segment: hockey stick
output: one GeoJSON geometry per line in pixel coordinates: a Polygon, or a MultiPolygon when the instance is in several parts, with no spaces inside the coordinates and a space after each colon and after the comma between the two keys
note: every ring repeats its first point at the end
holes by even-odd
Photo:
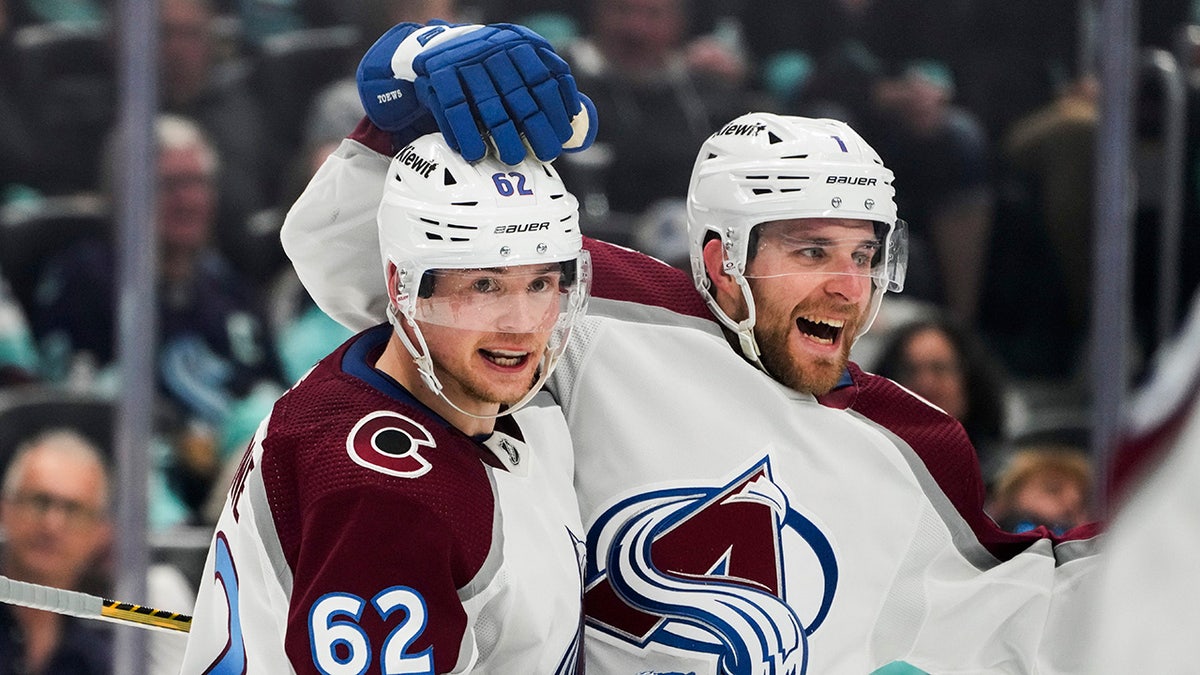
{"type": "Polygon", "coordinates": [[[82,618],[108,621],[116,623],[131,624],[144,628],[188,633],[192,622],[192,616],[107,599],[85,593],[19,581],[0,575],[0,602],[28,607],[82,618]]]}

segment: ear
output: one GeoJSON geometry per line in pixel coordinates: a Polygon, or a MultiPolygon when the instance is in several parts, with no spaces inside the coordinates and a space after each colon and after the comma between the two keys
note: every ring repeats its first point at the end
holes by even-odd
{"type": "Polygon", "coordinates": [[[720,239],[714,238],[706,243],[703,249],[703,257],[705,268],[713,289],[712,296],[719,301],[723,298],[740,297],[740,290],[735,282],[724,270],[725,261],[723,243],[720,239]]]}
{"type": "Polygon", "coordinates": [[[397,266],[390,260],[386,264],[386,288],[388,299],[388,306],[398,322],[411,337],[411,333],[408,318],[400,313],[399,309],[400,305],[398,299],[399,293],[400,273],[397,266]]]}
{"type": "Polygon", "coordinates": [[[703,257],[706,271],[711,283],[711,294],[719,307],[733,320],[739,321],[747,315],[746,307],[741,288],[731,276],[724,271],[724,264],[725,260],[723,242],[718,239],[712,239],[706,243],[703,249],[703,257]]]}
{"type": "Polygon", "coordinates": [[[386,289],[390,306],[397,307],[398,287],[399,283],[397,266],[389,260],[386,264],[386,289]]]}

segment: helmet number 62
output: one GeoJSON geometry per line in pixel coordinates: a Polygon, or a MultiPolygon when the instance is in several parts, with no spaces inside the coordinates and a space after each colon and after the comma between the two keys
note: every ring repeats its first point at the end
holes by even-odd
{"type": "Polygon", "coordinates": [[[499,172],[492,175],[492,179],[500,195],[507,197],[514,194],[527,195],[532,195],[534,192],[526,187],[527,178],[523,173],[514,171],[506,173],[499,172]],[[516,186],[510,179],[510,177],[516,180],[516,186]]]}

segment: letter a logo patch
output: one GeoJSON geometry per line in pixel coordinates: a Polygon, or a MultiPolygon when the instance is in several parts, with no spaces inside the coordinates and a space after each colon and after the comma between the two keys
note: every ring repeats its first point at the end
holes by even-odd
{"type": "Polygon", "coordinates": [[[422,425],[407,417],[391,411],[377,411],[367,415],[354,426],[347,438],[347,451],[352,460],[363,467],[389,475],[408,478],[416,478],[428,472],[432,465],[420,453],[420,448],[435,448],[435,442],[430,432],[422,425]]]}

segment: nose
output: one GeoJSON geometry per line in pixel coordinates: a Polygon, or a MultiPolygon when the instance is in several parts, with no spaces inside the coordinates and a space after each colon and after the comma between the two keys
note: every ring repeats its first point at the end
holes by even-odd
{"type": "Polygon", "coordinates": [[[871,287],[871,278],[861,266],[857,265],[851,260],[845,260],[832,265],[824,272],[825,278],[822,285],[825,291],[832,295],[838,296],[851,303],[857,303],[864,299],[869,294],[871,287]]]}
{"type": "Polygon", "coordinates": [[[928,398],[927,393],[935,390],[939,381],[931,369],[923,367],[915,368],[911,376],[912,388],[928,398]]]}
{"type": "Polygon", "coordinates": [[[548,312],[547,298],[523,293],[515,293],[509,297],[500,309],[495,328],[501,332],[514,333],[523,333],[536,332],[545,322],[548,312]]]}
{"type": "Polygon", "coordinates": [[[48,532],[60,532],[67,529],[70,523],[71,518],[66,509],[59,505],[53,505],[41,514],[41,525],[44,531],[48,532]]]}

